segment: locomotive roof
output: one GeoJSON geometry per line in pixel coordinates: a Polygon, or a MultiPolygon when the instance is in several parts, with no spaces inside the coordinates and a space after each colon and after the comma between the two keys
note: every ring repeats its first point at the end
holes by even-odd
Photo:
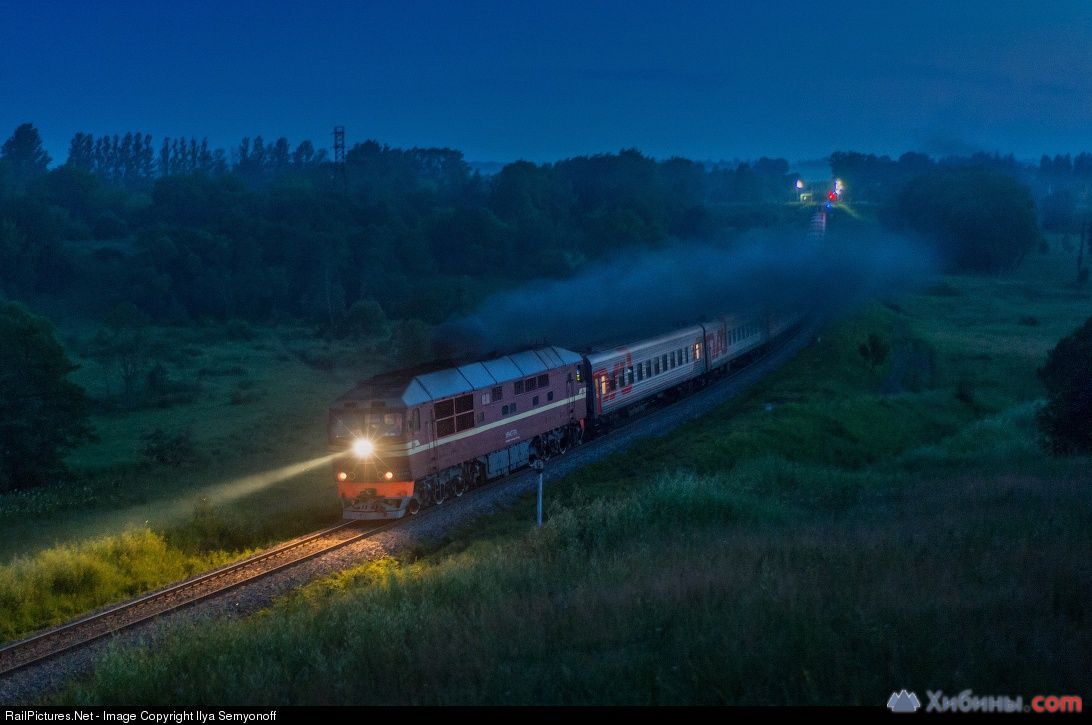
{"type": "Polygon", "coordinates": [[[411,406],[470,392],[543,372],[566,365],[580,363],[580,354],[561,348],[550,346],[502,356],[491,360],[458,365],[445,361],[382,374],[362,382],[354,389],[341,397],[338,401],[381,400],[391,405],[401,404],[411,406]]]}

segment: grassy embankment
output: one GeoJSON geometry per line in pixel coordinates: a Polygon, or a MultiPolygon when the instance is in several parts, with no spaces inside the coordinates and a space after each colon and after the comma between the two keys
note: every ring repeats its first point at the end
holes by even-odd
{"type": "MultiPolygon", "coordinates": [[[[258,547],[337,521],[340,512],[328,463],[287,479],[273,474],[255,482],[253,475],[325,456],[325,408],[331,400],[380,363],[379,355],[348,343],[326,344],[297,329],[257,329],[240,336],[237,329],[211,326],[203,328],[160,328],[151,332],[167,345],[169,374],[187,389],[183,399],[167,407],[108,408],[99,405],[92,421],[99,439],[73,452],[68,462],[73,475],[55,486],[0,496],[0,552],[7,560],[0,568],[0,642],[221,564],[258,547]],[[159,429],[169,435],[191,433],[192,452],[182,451],[177,466],[148,461],[141,453],[144,434],[159,429]]],[[[83,360],[76,379],[98,398],[120,384],[93,361],[83,360]]],[[[66,330],[66,337],[87,332],[66,330]]]]}
{"type": "Polygon", "coordinates": [[[64,702],[554,703],[883,703],[894,688],[1010,694],[1082,692],[1092,669],[1091,459],[1050,459],[1037,448],[1033,417],[1040,389],[1033,372],[1053,344],[1092,312],[1090,301],[1064,285],[1071,271],[1057,259],[1036,257],[1016,279],[949,278],[926,293],[878,306],[839,326],[748,395],[693,423],[555,483],[549,490],[549,521],[540,533],[530,529],[532,502],[473,525],[432,550],[366,565],[307,587],[262,615],[176,634],[153,652],[123,650],[103,660],[92,678],[63,694],[64,702]],[[892,343],[886,363],[871,370],[856,350],[871,331],[892,343]]]}

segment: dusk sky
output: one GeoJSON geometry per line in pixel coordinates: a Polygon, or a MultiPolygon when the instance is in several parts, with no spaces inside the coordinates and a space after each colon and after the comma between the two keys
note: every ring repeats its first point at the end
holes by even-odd
{"type": "Polygon", "coordinates": [[[371,138],[397,146],[447,146],[462,150],[470,161],[548,160],[633,146],[657,157],[680,155],[700,159],[783,156],[795,161],[825,156],[837,148],[896,154],[909,149],[944,155],[985,149],[1035,159],[1041,154],[1092,149],[1092,4],[1084,0],[1053,0],[1041,3],[980,0],[897,2],[709,2],[323,2],[75,2],[0,0],[0,136],[27,120],[37,125],[55,162],[63,162],[73,133],[114,134],[138,129],[154,136],[195,136],[227,149],[245,136],[304,138],[329,147],[333,125],[346,125],[349,144],[371,138]]]}

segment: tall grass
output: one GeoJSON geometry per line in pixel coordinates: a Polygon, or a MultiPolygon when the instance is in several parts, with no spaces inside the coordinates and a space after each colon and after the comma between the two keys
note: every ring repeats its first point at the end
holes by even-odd
{"type": "Polygon", "coordinates": [[[11,639],[48,625],[57,624],[110,602],[184,578],[199,570],[223,563],[227,556],[217,553],[201,555],[187,554],[169,545],[163,536],[147,529],[139,529],[74,545],[61,545],[44,550],[30,557],[21,557],[0,568],[0,639],[11,639]]]}
{"type": "MultiPolygon", "coordinates": [[[[1034,370],[1049,347],[1087,314],[1086,305],[1046,275],[1042,280],[951,278],[944,283],[959,294],[924,294],[873,308],[827,332],[792,363],[745,395],[693,423],[577,472],[550,486],[547,527],[531,531],[532,501],[474,522],[435,547],[359,567],[309,586],[257,617],[182,631],[157,651],[121,650],[103,661],[92,677],[59,696],[62,701],[154,703],[767,703],[883,703],[893,689],[1026,693],[1080,691],[1092,663],[1090,615],[1092,530],[1092,459],[1047,459],[1035,443],[1034,415],[1040,393],[1034,370]],[[873,370],[856,350],[871,332],[891,343],[890,359],[873,370]],[[1020,323],[1030,314],[1041,321],[1036,327],[1020,323]]],[[[167,545],[192,554],[239,544],[232,510],[188,523],[167,545]]]]}
{"type": "Polygon", "coordinates": [[[973,688],[986,692],[1069,691],[1086,676],[1092,651],[1087,599],[1092,573],[1087,559],[1073,561],[1068,548],[1092,546],[1088,502],[1077,485],[1064,486],[1048,501],[1034,495],[1035,482],[1008,488],[1010,536],[998,538],[995,507],[978,508],[975,482],[961,482],[923,507],[911,496],[884,496],[878,506],[866,475],[769,460],[722,476],[672,475],[658,477],[645,489],[558,510],[541,531],[471,546],[456,554],[439,554],[414,563],[386,560],[358,568],[286,601],[264,616],[181,633],[155,652],[117,653],[102,664],[91,681],[66,693],[64,701],[128,703],[609,703],[883,703],[893,687],[973,688]],[[801,501],[823,501],[831,488],[842,490],[833,507],[844,512],[835,523],[801,501]]]}

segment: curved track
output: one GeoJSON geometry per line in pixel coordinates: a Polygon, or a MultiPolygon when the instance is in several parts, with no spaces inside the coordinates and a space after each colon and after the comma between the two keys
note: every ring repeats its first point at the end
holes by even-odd
{"type": "Polygon", "coordinates": [[[23,639],[0,649],[0,676],[89,643],[124,629],[227,591],[247,582],[368,537],[391,526],[394,522],[372,527],[362,531],[357,522],[348,522],[298,538],[239,561],[23,639]]]}
{"type": "MultiPolygon", "coordinates": [[[[0,648],[0,677],[81,647],[113,634],[223,593],[257,579],[378,534],[411,519],[407,517],[374,525],[357,521],[349,521],[290,541],[236,562],[42,632],[0,648]]],[[[750,370],[790,340],[809,332],[798,329],[784,334],[781,339],[741,368],[711,382],[711,387],[716,387],[750,370]]],[[[623,435],[657,412],[673,408],[671,403],[649,407],[595,438],[614,438],[623,435]]],[[[464,498],[508,482],[516,473],[476,487],[467,493],[464,498]]],[[[420,518],[445,506],[429,506],[413,519],[420,518]]]]}

